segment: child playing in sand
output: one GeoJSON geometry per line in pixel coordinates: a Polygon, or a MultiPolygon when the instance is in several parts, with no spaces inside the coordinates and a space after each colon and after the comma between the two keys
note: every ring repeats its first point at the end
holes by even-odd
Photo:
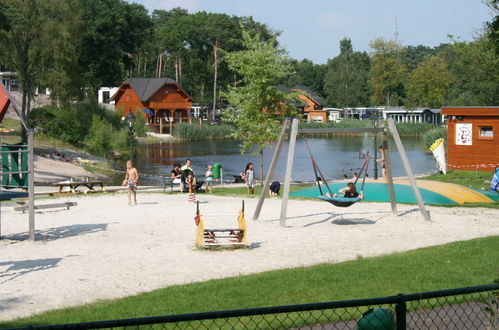
{"type": "Polygon", "coordinates": [[[213,167],[212,165],[208,165],[207,168],[207,170],[205,174],[206,180],[206,192],[207,190],[210,194],[212,192],[213,180],[214,176],[213,171],[213,167]]]}
{"type": "Polygon", "coordinates": [[[254,176],[253,163],[248,163],[245,170],[245,182],[248,190],[248,194],[254,194],[255,178],[254,176]]]}
{"type": "MultiPolygon", "coordinates": [[[[363,200],[363,193],[361,190],[360,194],[357,192],[355,184],[353,182],[349,182],[346,187],[339,190],[339,193],[344,195],[340,197],[351,198],[357,198],[357,197],[363,200]]],[[[326,197],[331,197],[331,193],[326,193],[326,197]]],[[[337,196],[339,195],[333,193],[332,197],[339,197],[337,196]]]]}
{"type": "Polygon", "coordinates": [[[132,205],[131,200],[131,194],[133,193],[134,198],[134,202],[135,206],[137,203],[136,194],[137,186],[137,182],[139,178],[138,172],[136,168],[134,166],[133,168],[133,163],[130,159],[126,163],[126,173],[125,178],[122,184],[123,186],[127,186],[128,184],[128,205],[132,205]]]}

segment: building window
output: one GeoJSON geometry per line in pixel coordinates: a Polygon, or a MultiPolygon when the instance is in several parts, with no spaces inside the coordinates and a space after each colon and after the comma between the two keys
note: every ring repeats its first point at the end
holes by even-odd
{"type": "Polygon", "coordinates": [[[479,131],[479,137],[484,138],[493,138],[493,127],[491,126],[480,126],[478,127],[479,131]]]}
{"type": "Polygon", "coordinates": [[[105,104],[109,104],[110,102],[110,92],[108,91],[103,91],[102,95],[103,99],[102,103],[103,102],[105,104]]]}

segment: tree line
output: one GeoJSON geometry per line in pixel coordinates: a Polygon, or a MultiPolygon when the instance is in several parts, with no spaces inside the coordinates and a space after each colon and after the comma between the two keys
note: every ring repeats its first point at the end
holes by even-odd
{"type": "MultiPolygon", "coordinates": [[[[278,47],[279,32],[251,18],[204,12],[188,13],[185,9],[155,10],[150,14],[142,5],[119,0],[0,0],[0,63],[17,72],[23,95],[23,114],[29,112],[31,99],[37,86],[50,87],[53,101],[59,104],[75,102],[95,93],[101,86],[116,86],[129,77],[170,77],[178,81],[193,97],[196,102],[213,104],[216,108],[218,102],[227,101],[222,97],[242,80],[225,59],[232,53],[245,49],[244,31],[278,47]]],[[[369,52],[354,51],[350,38],[339,41],[340,54],[324,64],[316,64],[306,59],[300,61],[284,56],[290,71],[279,80],[287,86],[305,85],[324,97],[328,106],[345,107],[380,105],[415,107],[424,106],[437,108],[444,104],[461,105],[493,105],[499,102],[499,66],[497,44],[497,17],[493,21],[484,23],[484,30],[471,41],[462,41],[455,38],[436,47],[419,46],[405,46],[393,41],[380,38],[371,41],[369,52]]],[[[488,4],[497,15],[498,8],[497,0],[491,0],[488,4]]]]}

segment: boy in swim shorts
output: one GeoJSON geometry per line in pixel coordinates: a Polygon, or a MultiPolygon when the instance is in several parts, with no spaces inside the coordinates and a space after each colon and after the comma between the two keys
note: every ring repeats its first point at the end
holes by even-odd
{"type": "Polygon", "coordinates": [[[136,205],[137,203],[136,194],[137,186],[137,182],[139,178],[138,172],[136,168],[134,166],[133,168],[133,163],[130,159],[126,163],[126,175],[124,180],[123,181],[122,185],[124,186],[128,186],[128,205],[132,205],[131,200],[131,195],[133,192],[134,199],[134,203],[132,204],[136,205]]]}

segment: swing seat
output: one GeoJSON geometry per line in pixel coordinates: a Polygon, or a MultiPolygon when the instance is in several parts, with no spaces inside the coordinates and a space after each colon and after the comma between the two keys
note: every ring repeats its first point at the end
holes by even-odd
{"type": "Polygon", "coordinates": [[[342,197],[335,197],[321,196],[317,196],[322,200],[328,202],[338,207],[348,207],[352,205],[361,200],[359,197],[352,198],[342,197]]]}

